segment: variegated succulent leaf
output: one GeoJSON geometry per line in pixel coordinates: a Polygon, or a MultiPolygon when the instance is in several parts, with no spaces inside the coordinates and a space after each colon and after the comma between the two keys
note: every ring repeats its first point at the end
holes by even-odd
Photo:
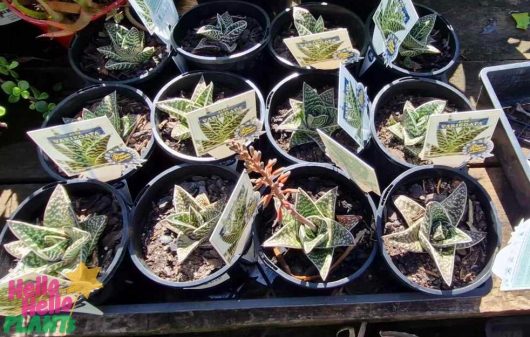
{"type": "Polygon", "coordinates": [[[58,184],[52,193],[44,211],[43,222],[43,227],[55,228],[72,227],[76,227],[78,223],[77,218],[71,204],[71,201],[66,190],[62,184],[58,184]]]}
{"type": "Polygon", "coordinates": [[[196,33],[206,38],[201,40],[199,44],[195,49],[196,50],[207,48],[212,43],[228,52],[233,52],[237,46],[236,42],[247,27],[247,23],[245,20],[241,20],[234,22],[233,17],[227,12],[225,12],[221,15],[217,14],[217,25],[207,25],[200,27],[196,33]]]}
{"type": "Polygon", "coordinates": [[[293,7],[293,18],[294,24],[299,36],[303,36],[323,32],[325,31],[324,19],[320,15],[317,20],[307,9],[300,7],[293,7]]]}
{"type": "Polygon", "coordinates": [[[437,14],[430,14],[420,18],[416,23],[404,40],[400,47],[399,54],[404,57],[413,57],[425,54],[439,54],[440,50],[428,43],[437,18],[437,14]]]}

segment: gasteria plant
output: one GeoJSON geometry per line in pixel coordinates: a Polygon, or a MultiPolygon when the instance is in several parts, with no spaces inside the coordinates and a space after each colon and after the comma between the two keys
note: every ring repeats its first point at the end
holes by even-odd
{"type": "Polygon", "coordinates": [[[319,16],[317,20],[307,9],[295,6],[293,9],[293,16],[294,24],[299,36],[309,35],[317,33],[325,32],[325,27],[323,17],[319,16]]]}
{"type": "Polygon", "coordinates": [[[156,104],[157,108],[167,113],[171,116],[180,120],[172,131],[171,136],[177,140],[183,140],[188,139],[191,137],[187,122],[187,114],[190,112],[209,105],[213,103],[213,94],[214,86],[213,82],[206,84],[203,76],[202,75],[193,92],[191,99],[183,98],[173,98],[161,101],[156,104]]]}
{"type": "Polygon", "coordinates": [[[19,261],[6,277],[13,278],[19,275],[30,273],[46,274],[54,276],[60,276],[74,269],[81,262],[89,264],[96,263],[92,257],[97,248],[98,241],[107,223],[107,217],[103,215],[92,215],[83,221],[79,221],[72,207],[71,201],[63,185],[57,185],[52,194],[45,208],[43,220],[41,225],[36,225],[14,220],[8,220],[7,224],[12,233],[16,236],[18,240],[5,244],[4,249],[19,261]]]}
{"type": "Polygon", "coordinates": [[[326,90],[320,94],[305,82],[303,84],[303,101],[299,101],[294,99],[289,100],[291,108],[287,116],[282,123],[275,128],[275,131],[283,131],[291,133],[290,144],[290,148],[304,144],[314,142],[323,148],[322,143],[317,131],[319,129],[329,135],[339,128],[337,122],[337,108],[335,107],[334,90],[333,88],[326,90]]]}
{"type": "Polygon", "coordinates": [[[346,215],[335,215],[335,206],[338,188],[333,188],[316,200],[301,188],[293,189],[284,188],[290,174],[282,168],[274,169],[276,159],[271,160],[265,165],[261,160],[261,152],[256,150],[252,147],[247,148],[240,143],[232,142],[230,147],[244,163],[247,172],[256,173],[259,177],[252,180],[255,189],[266,188],[268,192],[261,197],[260,204],[266,207],[273,199],[277,215],[276,221],[281,223],[282,227],[262,244],[266,247],[296,249],[302,250],[307,257],[317,269],[322,280],[326,281],[330,273],[351,251],[367,232],[365,230],[360,231],[355,238],[351,231],[359,223],[359,217],[346,215]],[[341,257],[333,263],[334,252],[336,247],[348,247],[341,257]],[[296,195],[294,205],[289,201],[290,195],[296,195]]]}
{"type": "Polygon", "coordinates": [[[424,54],[438,54],[441,52],[437,48],[429,44],[431,39],[431,34],[437,18],[437,14],[430,14],[420,18],[403,41],[399,50],[399,55],[409,58],[424,54]]]}
{"type": "Polygon", "coordinates": [[[204,36],[194,50],[195,52],[203,50],[222,50],[231,53],[238,47],[236,43],[240,36],[247,27],[247,23],[245,20],[241,20],[234,22],[233,17],[227,12],[225,12],[221,15],[217,14],[217,21],[216,25],[206,25],[201,27],[197,30],[197,34],[204,36]]]}
{"type": "Polygon", "coordinates": [[[196,249],[204,242],[208,240],[223,211],[224,205],[223,201],[210,202],[206,194],[200,194],[194,197],[181,187],[176,184],[174,188],[173,202],[174,212],[166,218],[162,220],[162,225],[177,234],[177,255],[179,263],[185,261],[195,249],[196,249]]]}
{"type": "Polygon", "coordinates": [[[155,52],[154,47],[144,47],[144,33],[135,27],[129,29],[116,23],[108,22],[105,25],[106,32],[111,40],[111,45],[103,46],[96,49],[108,59],[108,60],[104,67],[109,70],[129,70],[134,69],[150,60],[155,52]]]}
{"type": "MultiPolygon", "coordinates": [[[[462,181],[450,195],[441,202],[431,201],[426,204],[425,208],[409,197],[401,195],[394,199],[394,204],[396,208],[402,215],[408,227],[406,230],[382,236],[385,244],[410,252],[417,253],[427,252],[434,261],[444,281],[450,287],[452,283],[456,250],[469,248],[481,242],[486,236],[485,232],[466,230],[459,228],[465,211],[468,200],[467,185],[462,181]]],[[[474,228],[472,224],[473,220],[472,213],[470,211],[468,223],[470,228],[474,228]]]]}

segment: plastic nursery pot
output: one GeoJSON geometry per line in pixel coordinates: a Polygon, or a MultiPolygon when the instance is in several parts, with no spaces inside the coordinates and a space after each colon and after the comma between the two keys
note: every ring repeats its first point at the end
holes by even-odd
{"type": "MultiPolygon", "coordinates": [[[[368,44],[368,38],[366,30],[362,20],[354,13],[342,7],[324,2],[321,3],[316,2],[299,5],[301,7],[309,10],[314,17],[322,16],[327,24],[326,29],[343,28],[347,29],[351,40],[354,47],[360,51],[361,56],[365,54],[368,44]]],[[[300,73],[314,71],[329,73],[337,73],[339,69],[331,70],[319,70],[308,66],[304,67],[300,66],[293,58],[288,59],[280,54],[278,47],[286,47],[286,51],[290,56],[290,53],[283,42],[283,37],[279,36],[284,30],[294,26],[292,8],[288,8],[276,17],[273,21],[271,27],[271,38],[267,47],[276,64],[280,66],[283,71],[279,73],[275,72],[267,74],[275,80],[295,71],[300,73]]],[[[361,62],[356,64],[347,66],[356,73],[358,66],[361,62]]]]}
{"type": "MultiPolygon", "coordinates": [[[[6,0],[5,2],[8,6],[10,10],[23,20],[30,23],[35,26],[39,28],[43,33],[47,33],[53,31],[53,27],[48,24],[46,20],[42,20],[31,17],[26,15],[17,9],[13,3],[13,0],[6,0]]],[[[117,8],[124,5],[126,2],[126,0],[117,0],[103,8],[94,15],[93,15],[91,20],[94,21],[104,16],[108,13],[117,8]]],[[[60,43],[63,47],[68,48],[74,35],[68,35],[70,36],[65,36],[54,38],[53,39],[60,43]]]]}
{"type": "MultiPolygon", "coordinates": [[[[98,248],[100,252],[104,251],[113,255],[108,266],[102,266],[98,279],[104,287],[91,294],[88,300],[92,304],[100,304],[116,290],[111,281],[122,260],[125,255],[126,249],[128,243],[129,211],[124,198],[120,192],[109,185],[95,180],[71,180],[67,182],[60,182],[64,185],[73,203],[80,198],[89,198],[99,193],[107,195],[112,197],[115,204],[120,213],[120,218],[122,226],[119,230],[119,243],[115,246],[113,251],[105,249],[104,239],[106,235],[110,237],[107,241],[112,243],[114,239],[112,230],[108,226],[104,231],[99,241],[98,248]]],[[[45,208],[52,193],[57,184],[51,183],[34,192],[22,202],[11,216],[9,220],[15,220],[27,222],[34,225],[38,219],[42,219],[45,208]]],[[[4,244],[17,240],[14,234],[9,230],[8,226],[4,226],[0,235],[0,277],[4,277],[14,265],[14,258],[5,251],[4,244]]],[[[101,213],[96,213],[99,215],[106,215],[101,213]]]]}
{"type": "MultiPolygon", "coordinates": [[[[312,71],[307,73],[295,73],[288,76],[281,81],[272,89],[267,98],[267,111],[264,120],[267,138],[275,153],[291,164],[314,162],[316,161],[308,161],[299,157],[297,153],[290,153],[281,147],[277,140],[277,133],[274,132],[272,125],[272,119],[278,110],[283,108],[285,104],[290,98],[294,98],[302,90],[304,82],[316,89],[321,93],[323,87],[327,88],[331,87],[335,88],[335,98],[338,94],[338,75],[336,74],[312,71]]],[[[313,154],[318,150],[321,158],[327,159],[327,156],[314,144],[315,149],[310,151],[308,150],[305,152],[313,154]]],[[[346,139],[354,145],[354,141],[343,131],[336,131],[345,133],[346,139]]],[[[366,149],[366,147],[357,154],[362,156],[366,149]]]]}
{"type": "MultiPolygon", "coordinates": [[[[197,280],[183,282],[179,282],[162,278],[154,273],[150,268],[145,261],[143,243],[146,239],[143,234],[149,225],[149,221],[154,204],[170,192],[172,187],[194,177],[199,176],[207,177],[212,176],[216,176],[229,181],[235,186],[239,177],[237,172],[225,167],[208,164],[184,164],[179,166],[175,166],[161,173],[150,181],[140,193],[136,201],[131,220],[131,238],[129,248],[129,253],[136,267],[149,279],[161,285],[176,289],[191,289],[204,291],[208,291],[220,287],[233,279],[239,278],[243,272],[240,270],[238,262],[241,256],[235,258],[231,264],[226,264],[221,268],[204,278],[197,280]]],[[[247,249],[250,242],[250,234],[247,240],[247,249]]]]}
{"type": "MultiPolygon", "coordinates": [[[[361,19],[366,20],[369,15],[370,15],[372,11],[376,9],[380,2],[381,1],[375,0],[330,0],[326,3],[337,5],[345,8],[353,12],[361,18],[361,19]]],[[[304,4],[308,3],[315,2],[314,0],[301,0],[301,3],[304,4]]]]}
{"type": "MultiPolygon", "coordinates": [[[[377,248],[375,243],[362,255],[367,258],[352,273],[327,282],[319,282],[318,280],[304,281],[288,273],[272,261],[273,254],[271,249],[263,248],[262,244],[267,238],[267,229],[271,227],[276,214],[273,207],[269,206],[262,214],[265,219],[254,228],[254,245],[257,249],[258,259],[263,264],[276,275],[288,283],[310,290],[322,290],[331,289],[343,286],[353,281],[358,278],[366,271],[373,261],[376,255],[377,248]]],[[[328,164],[312,163],[310,164],[298,164],[287,167],[286,170],[291,172],[289,179],[286,185],[290,188],[296,188],[295,184],[290,186],[290,182],[300,179],[306,182],[318,179],[331,183],[330,185],[339,186],[339,195],[345,195],[350,196],[359,206],[363,210],[355,213],[361,214],[366,225],[372,227],[374,226],[376,207],[370,195],[364,192],[352,181],[348,179],[342,171],[328,164]]],[[[351,251],[349,256],[354,255],[359,256],[361,252],[356,248],[351,251]]],[[[332,271],[327,278],[333,278],[333,274],[337,271],[332,271]]],[[[306,263],[310,264],[309,259],[306,263]]],[[[289,268],[293,269],[292,264],[289,268]]],[[[333,261],[336,261],[337,255],[333,261]]],[[[345,264],[346,260],[341,263],[345,264]]],[[[357,261],[354,261],[357,266],[357,261]]]]}
{"type": "MultiPolygon", "coordinates": [[[[270,18],[274,18],[280,12],[291,6],[292,2],[291,0],[240,0],[242,1],[251,3],[258,6],[262,8],[266,11],[270,18]]],[[[198,3],[201,4],[216,1],[225,1],[223,0],[198,0],[198,3]]]]}
{"type": "MultiPolygon", "coordinates": [[[[462,170],[441,166],[429,165],[410,169],[400,175],[386,188],[381,197],[377,212],[376,223],[378,243],[380,252],[393,275],[403,284],[415,290],[433,295],[450,296],[460,295],[469,292],[483,284],[491,275],[491,271],[495,255],[501,244],[502,226],[497,214],[494,204],[485,190],[477,181],[462,170]],[[487,261],[484,267],[474,280],[463,287],[446,290],[435,289],[419,285],[406,277],[394,263],[391,257],[384,246],[382,238],[386,221],[388,216],[387,206],[392,203],[392,198],[401,188],[431,178],[444,178],[449,179],[454,178],[465,183],[468,189],[468,195],[475,195],[477,201],[479,201],[484,212],[484,218],[488,225],[487,233],[486,260],[487,261]]],[[[466,214],[463,222],[468,218],[466,214]]]]}
{"type": "Polygon", "coordinates": [[[164,113],[156,108],[157,102],[171,98],[180,97],[182,91],[190,96],[202,75],[207,83],[214,82],[214,99],[219,91],[224,91],[226,98],[251,90],[255,90],[256,94],[256,104],[258,117],[262,122],[265,115],[265,101],[258,87],[251,81],[235,74],[225,72],[209,71],[196,71],[183,74],[170,81],[159,91],[154,100],[154,104],[151,113],[151,122],[154,137],[158,145],[170,156],[184,162],[193,163],[220,163],[227,160],[233,159],[235,155],[225,158],[217,159],[211,156],[199,157],[195,156],[195,152],[189,139],[193,154],[186,154],[178,151],[166,143],[168,136],[162,135],[159,125],[163,119],[164,113]]]}
{"type": "MultiPolygon", "coordinates": [[[[441,15],[432,9],[423,5],[418,4],[414,4],[419,17],[431,14],[437,14],[437,19],[433,31],[439,31],[439,35],[446,41],[451,50],[451,56],[447,63],[438,69],[431,69],[424,71],[414,71],[401,67],[394,62],[387,67],[384,63],[383,59],[381,55],[375,55],[375,63],[363,74],[361,80],[366,78],[370,87],[377,90],[385,84],[390,82],[398,78],[407,76],[437,79],[447,82],[449,77],[456,68],[460,55],[460,41],[452,25],[441,15]]],[[[373,12],[366,23],[370,37],[370,49],[367,54],[371,53],[373,57],[374,48],[372,44],[371,39],[375,25],[373,21],[373,12]]]]}
{"type": "MultiPolygon", "coordinates": [[[[129,86],[117,84],[111,84],[109,85],[100,85],[88,87],[80,90],[72,94],[59,103],[53,111],[42,124],[42,128],[64,124],[63,118],[73,118],[81,112],[83,108],[87,108],[92,103],[94,103],[113,92],[117,92],[118,97],[126,97],[142,103],[146,106],[147,113],[149,114],[152,109],[153,105],[150,99],[139,90],[129,86]]],[[[39,148],[38,153],[39,160],[43,169],[55,180],[64,181],[69,178],[61,174],[58,168],[48,156],[39,148]]],[[[142,159],[148,159],[153,151],[154,143],[154,139],[152,135],[147,145],[140,154],[142,159]]],[[[129,178],[141,168],[136,168],[127,172],[126,174],[110,183],[129,178]]],[[[150,118],[147,114],[145,118],[150,118]]]]}
{"type": "MultiPolygon", "coordinates": [[[[104,78],[98,75],[89,73],[82,66],[82,57],[86,54],[86,50],[91,44],[94,37],[105,30],[104,26],[105,20],[101,19],[93,23],[83,30],[76,34],[72,42],[68,51],[68,57],[70,65],[74,70],[85,82],[95,84],[103,83],[104,84],[123,84],[138,87],[147,92],[151,91],[154,88],[158,88],[161,76],[165,76],[169,73],[173,76],[175,67],[171,55],[171,50],[169,46],[164,46],[164,53],[161,57],[158,53],[160,61],[153,68],[149,69],[138,76],[124,79],[116,79],[104,78]]],[[[163,42],[153,35],[153,38],[158,40],[159,44],[163,46],[163,42]]],[[[146,42],[150,35],[144,31],[146,42]]]]}
{"type": "Polygon", "coordinates": [[[269,39],[270,20],[266,12],[259,7],[249,2],[237,1],[214,1],[201,4],[193,8],[181,17],[177,25],[174,27],[171,38],[173,47],[179,55],[183,57],[189,70],[204,70],[231,71],[249,77],[261,78],[257,73],[264,70],[261,66],[263,61],[263,51],[269,39]],[[227,56],[204,56],[195,54],[183,47],[182,42],[188,33],[200,27],[203,20],[213,17],[227,11],[233,16],[238,15],[252,18],[258,22],[263,30],[263,36],[260,42],[248,49],[237,52],[227,56]]]}
{"type": "Polygon", "coordinates": [[[376,146],[372,146],[373,150],[369,155],[372,163],[376,166],[379,180],[385,186],[398,175],[406,170],[417,166],[397,157],[393,156],[389,150],[383,143],[379,137],[376,122],[382,113],[381,108],[390,103],[399,95],[410,95],[416,97],[431,97],[445,100],[456,107],[457,111],[472,111],[473,107],[470,101],[457,89],[450,85],[440,81],[429,79],[407,77],[397,80],[387,85],[377,94],[372,103],[370,110],[370,131],[372,135],[372,140],[376,146]]]}

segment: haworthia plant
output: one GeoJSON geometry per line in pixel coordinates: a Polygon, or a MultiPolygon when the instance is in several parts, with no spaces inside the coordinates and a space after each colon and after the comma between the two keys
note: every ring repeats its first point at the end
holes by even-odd
{"type": "Polygon", "coordinates": [[[326,90],[320,94],[305,82],[303,84],[303,101],[299,101],[294,99],[290,99],[291,110],[282,123],[275,128],[276,131],[283,131],[291,133],[290,142],[290,148],[304,144],[314,142],[323,148],[323,145],[317,131],[319,129],[329,135],[339,128],[337,121],[337,109],[335,105],[334,90],[333,88],[326,90]]]}
{"type": "Polygon", "coordinates": [[[402,116],[400,121],[388,126],[388,130],[392,132],[394,136],[401,140],[411,153],[419,153],[418,147],[423,147],[428,123],[430,115],[442,114],[446,106],[447,102],[443,100],[433,100],[416,107],[415,108],[409,100],[405,102],[402,116]]]}
{"type": "Polygon", "coordinates": [[[202,243],[208,240],[220,217],[225,204],[221,201],[211,203],[206,194],[200,194],[195,197],[189,194],[186,190],[175,184],[173,198],[173,202],[174,212],[161,221],[164,226],[177,234],[177,254],[178,262],[180,263],[186,260],[194,250],[198,248],[202,243]]]}
{"type": "Polygon", "coordinates": [[[187,123],[187,114],[200,108],[213,104],[213,94],[214,86],[213,82],[206,83],[202,75],[194,90],[191,99],[183,98],[172,98],[158,102],[156,105],[157,108],[167,113],[171,116],[180,120],[172,131],[171,136],[177,140],[182,140],[189,139],[191,136],[187,123]]]}
{"type": "Polygon", "coordinates": [[[123,140],[126,140],[129,135],[135,127],[138,120],[138,115],[128,114],[120,117],[119,109],[117,103],[117,93],[115,91],[106,96],[90,110],[85,108],[82,111],[82,120],[87,120],[103,116],[107,116],[116,130],[123,140]]]}
{"type": "Polygon", "coordinates": [[[437,18],[437,14],[431,14],[422,17],[418,20],[409,33],[403,41],[399,50],[399,55],[409,58],[424,54],[436,54],[440,53],[440,50],[430,44],[430,37],[437,18]]]}
{"type": "Polygon", "coordinates": [[[335,209],[338,188],[336,187],[322,195],[318,200],[315,200],[302,189],[298,187],[294,207],[297,212],[314,224],[316,230],[312,230],[308,227],[296,221],[290,213],[286,212],[283,214],[282,227],[267,240],[263,244],[264,247],[279,247],[302,250],[307,257],[318,270],[320,276],[325,281],[330,273],[335,247],[354,246],[362,237],[355,238],[351,231],[358,222],[341,223],[336,220],[335,209]]]}
{"type": "Polygon", "coordinates": [[[438,146],[433,146],[431,150],[431,154],[436,155],[458,154],[463,152],[465,146],[475,139],[476,137],[488,128],[488,126],[476,125],[467,125],[463,127],[448,127],[442,130],[442,129],[437,130],[437,138],[438,146]]]}
{"type": "Polygon", "coordinates": [[[91,168],[106,164],[107,160],[105,156],[108,152],[108,146],[110,139],[110,135],[88,134],[78,140],[72,139],[67,139],[60,143],[52,143],[56,150],[65,156],[70,159],[63,162],[74,172],[79,172],[91,168]]]}
{"type": "Polygon", "coordinates": [[[217,21],[216,25],[206,25],[201,27],[197,30],[197,34],[204,36],[204,37],[195,48],[194,51],[221,50],[231,53],[237,48],[237,41],[242,33],[244,32],[247,27],[247,23],[245,20],[241,20],[234,22],[233,17],[227,12],[225,12],[221,15],[217,13],[217,21]]]}
{"type": "Polygon", "coordinates": [[[128,29],[126,27],[113,23],[108,22],[104,24],[108,35],[111,40],[111,45],[103,46],[96,49],[108,59],[108,60],[104,67],[109,70],[131,70],[136,68],[150,60],[153,56],[155,52],[154,47],[144,47],[144,33],[135,27],[128,29]]]}
{"type": "Polygon", "coordinates": [[[74,269],[81,262],[87,263],[92,260],[92,256],[97,247],[98,241],[107,223],[107,217],[103,215],[92,215],[80,223],[74,211],[69,197],[63,185],[58,185],[54,190],[45,208],[42,224],[36,225],[14,220],[8,220],[7,225],[18,240],[5,244],[4,249],[19,261],[6,277],[12,278],[22,274],[33,273],[46,274],[54,276],[61,275],[74,269]]]}
{"type": "Polygon", "coordinates": [[[324,21],[322,16],[319,16],[317,20],[307,9],[299,7],[293,7],[293,16],[294,24],[299,36],[309,35],[317,33],[324,32],[325,28],[324,21]]]}
{"type": "Polygon", "coordinates": [[[435,262],[436,267],[447,285],[451,287],[453,276],[456,250],[469,248],[481,242],[486,236],[486,232],[464,230],[458,227],[463,217],[468,199],[467,185],[462,181],[448,197],[441,202],[435,201],[428,202],[425,208],[409,197],[401,195],[394,199],[394,204],[396,208],[402,215],[408,227],[406,230],[382,236],[385,244],[415,253],[427,252],[435,262]]]}

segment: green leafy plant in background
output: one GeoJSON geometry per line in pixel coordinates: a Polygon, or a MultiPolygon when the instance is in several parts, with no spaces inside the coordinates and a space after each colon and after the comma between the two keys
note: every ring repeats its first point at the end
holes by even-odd
{"type": "Polygon", "coordinates": [[[317,33],[325,32],[325,26],[324,21],[322,16],[319,16],[317,20],[307,9],[295,6],[293,9],[293,16],[294,24],[299,36],[309,35],[317,33]]]}
{"type": "Polygon", "coordinates": [[[275,127],[275,131],[283,131],[291,133],[290,142],[289,144],[290,148],[304,144],[314,142],[323,148],[323,145],[317,131],[319,129],[327,134],[331,134],[339,128],[337,122],[337,109],[335,106],[334,89],[332,88],[318,94],[317,90],[313,88],[304,82],[303,85],[303,101],[299,101],[294,99],[289,100],[291,108],[287,116],[282,123],[275,127]]]}
{"type": "Polygon", "coordinates": [[[206,194],[200,194],[194,197],[181,187],[176,184],[174,188],[173,203],[174,212],[160,222],[166,227],[177,234],[177,252],[178,262],[181,263],[187,259],[192,252],[200,246],[204,242],[208,240],[224,208],[224,202],[222,201],[211,203],[206,194]]]}
{"type": "Polygon", "coordinates": [[[473,125],[466,125],[462,127],[448,127],[442,130],[442,129],[437,130],[437,138],[438,146],[433,146],[430,152],[434,155],[458,154],[463,152],[465,146],[475,139],[479,134],[486,130],[489,126],[473,125]]]}
{"type": "Polygon", "coordinates": [[[393,133],[393,135],[402,141],[406,148],[412,153],[417,155],[421,150],[425,139],[429,116],[443,113],[446,106],[447,102],[443,100],[433,100],[416,107],[414,107],[410,101],[405,101],[404,107],[400,122],[393,120],[394,124],[388,125],[388,130],[393,133]]]}
{"type": "Polygon", "coordinates": [[[110,139],[110,135],[88,134],[77,140],[69,139],[59,143],[52,143],[57,150],[70,160],[64,162],[72,172],[81,172],[91,168],[92,168],[107,164],[106,154],[108,153],[108,146],[110,139]]]}
{"type": "Polygon", "coordinates": [[[235,22],[232,16],[227,12],[225,12],[221,15],[217,13],[217,21],[216,25],[207,25],[200,27],[197,31],[198,34],[204,37],[194,49],[195,52],[209,50],[217,51],[222,50],[231,53],[237,48],[237,41],[243,32],[247,27],[247,22],[244,20],[240,20],[235,22]]]}
{"type": "Polygon", "coordinates": [[[420,18],[413,27],[400,46],[399,53],[402,56],[408,58],[410,63],[410,58],[424,54],[438,54],[441,52],[437,48],[429,44],[431,39],[430,37],[437,18],[437,14],[430,14],[420,18]]]}
{"type": "Polygon", "coordinates": [[[212,148],[222,144],[235,137],[235,132],[242,123],[249,110],[245,109],[243,110],[235,110],[224,113],[214,117],[209,117],[206,122],[200,122],[200,128],[207,140],[202,140],[198,142],[198,146],[205,152],[212,148]]]}
{"type": "Polygon", "coordinates": [[[19,275],[30,273],[46,274],[54,276],[61,276],[74,269],[81,262],[91,265],[98,264],[93,255],[97,250],[98,241],[107,223],[107,217],[103,215],[91,215],[83,221],[79,221],[72,207],[71,201],[65,188],[61,185],[57,185],[50,197],[45,209],[42,224],[30,224],[25,222],[13,220],[7,220],[7,225],[18,240],[4,244],[4,249],[19,261],[6,277],[13,278],[19,275]]]}
{"type": "Polygon", "coordinates": [[[206,84],[203,75],[194,89],[191,99],[183,98],[173,98],[161,101],[156,104],[157,108],[167,113],[172,117],[176,118],[179,122],[173,129],[171,135],[175,140],[182,140],[189,139],[191,136],[187,123],[187,114],[190,112],[209,105],[213,104],[213,94],[214,86],[213,82],[206,84]]]}
{"type": "Polygon", "coordinates": [[[106,32],[111,40],[111,45],[100,47],[96,49],[108,59],[104,67],[109,70],[132,70],[149,61],[153,56],[155,52],[154,47],[144,47],[145,33],[134,27],[129,29],[116,23],[107,22],[105,25],[106,32]]]}
{"type": "MultiPolygon", "coordinates": [[[[450,195],[441,202],[435,201],[428,202],[425,208],[409,197],[401,195],[393,199],[396,208],[402,215],[408,227],[406,230],[382,236],[385,244],[414,253],[428,253],[433,260],[443,280],[450,287],[452,283],[456,250],[469,248],[481,242],[486,236],[486,232],[464,230],[458,227],[464,215],[468,198],[467,184],[461,182],[450,195]]],[[[472,224],[473,220],[471,215],[468,223],[472,224]]]]}

